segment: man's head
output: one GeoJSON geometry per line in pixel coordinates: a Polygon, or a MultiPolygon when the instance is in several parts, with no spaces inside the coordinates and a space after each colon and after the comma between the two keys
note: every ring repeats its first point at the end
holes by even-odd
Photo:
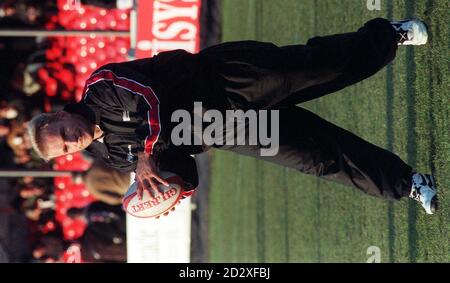
{"type": "Polygon", "coordinates": [[[92,143],[94,135],[95,125],[84,118],[82,116],[64,111],[60,111],[55,113],[45,113],[35,116],[28,124],[28,128],[30,139],[34,149],[40,157],[47,161],[53,158],[82,150],[89,146],[92,143]]]}

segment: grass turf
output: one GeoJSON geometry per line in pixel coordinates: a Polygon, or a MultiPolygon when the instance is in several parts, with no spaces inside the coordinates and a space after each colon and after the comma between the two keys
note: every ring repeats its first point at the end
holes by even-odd
{"type": "Polygon", "coordinates": [[[388,202],[364,195],[358,191],[254,159],[219,150],[213,152],[209,218],[209,258],[211,262],[364,262],[368,259],[367,248],[372,245],[381,248],[381,262],[450,262],[450,204],[448,199],[450,184],[450,123],[448,2],[443,0],[382,0],[380,11],[368,11],[365,0],[223,0],[223,41],[250,39],[273,42],[280,45],[304,43],[312,36],[354,31],[370,18],[381,17],[397,19],[414,16],[426,20],[432,33],[429,44],[422,47],[400,47],[395,62],[369,79],[331,95],[302,105],[323,117],[371,142],[394,152],[418,170],[435,174],[440,191],[440,211],[434,216],[427,216],[417,203],[407,200],[388,202]]]}

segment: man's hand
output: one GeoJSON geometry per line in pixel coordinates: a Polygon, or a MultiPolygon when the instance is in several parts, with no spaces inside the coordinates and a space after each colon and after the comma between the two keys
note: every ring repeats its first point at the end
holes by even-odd
{"type": "Polygon", "coordinates": [[[142,200],[143,194],[144,189],[148,189],[153,196],[154,197],[160,193],[158,186],[160,183],[168,187],[170,186],[165,180],[161,178],[157,172],[157,167],[154,161],[149,153],[142,152],[138,154],[138,162],[136,170],[137,192],[139,200],[142,200]]]}

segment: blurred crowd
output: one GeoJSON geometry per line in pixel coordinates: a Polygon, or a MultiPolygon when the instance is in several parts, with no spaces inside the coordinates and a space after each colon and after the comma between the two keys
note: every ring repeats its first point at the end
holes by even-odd
{"type": "MultiPolygon", "coordinates": [[[[31,146],[26,131],[26,122],[34,115],[43,111],[53,110],[63,105],[65,101],[57,97],[50,97],[46,95],[46,89],[42,88],[43,83],[37,74],[49,68],[52,64],[45,56],[46,51],[50,44],[51,39],[30,37],[0,37],[0,59],[2,63],[0,67],[0,84],[1,88],[0,95],[0,139],[2,155],[1,162],[2,166],[26,168],[45,166],[30,151],[31,146]]],[[[57,11],[56,6],[56,1],[46,0],[29,1],[21,0],[0,1],[0,29],[19,29],[42,28],[57,11]]]]}
{"type": "MultiPolygon", "coordinates": [[[[129,184],[130,175],[110,170],[105,165],[86,156],[91,168],[81,174],[81,180],[95,200],[84,207],[73,207],[64,212],[67,217],[86,223],[86,228],[82,236],[75,239],[68,239],[64,236],[62,224],[55,216],[56,204],[54,179],[50,178],[8,178],[9,186],[14,189],[9,201],[9,206],[1,208],[0,212],[5,214],[18,213],[24,216],[27,221],[29,254],[26,261],[37,262],[126,262],[126,248],[125,215],[121,207],[121,199],[129,184]]],[[[59,61],[59,54],[67,52],[54,43],[59,39],[35,37],[0,37],[0,170],[28,170],[32,169],[53,170],[53,164],[44,162],[32,151],[26,127],[30,118],[38,113],[60,110],[66,103],[76,101],[74,90],[76,82],[76,65],[59,61]]],[[[58,21],[54,20],[58,12],[58,0],[0,0],[0,30],[13,29],[58,28],[58,21]]],[[[82,0],[83,4],[95,5],[107,9],[117,8],[115,0],[82,0]]]]}

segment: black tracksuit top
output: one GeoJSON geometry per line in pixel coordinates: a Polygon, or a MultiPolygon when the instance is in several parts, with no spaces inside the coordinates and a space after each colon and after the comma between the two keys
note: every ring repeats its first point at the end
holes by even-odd
{"type": "Polygon", "coordinates": [[[208,76],[208,71],[197,54],[192,54],[182,50],[175,50],[161,53],[151,58],[141,59],[128,62],[107,64],[95,71],[87,81],[83,97],[80,102],[68,105],[63,109],[68,112],[80,114],[100,127],[105,133],[103,143],[95,140],[86,150],[103,160],[108,166],[129,172],[136,169],[138,152],[144,151],[152,154],[157,160],[166,157],[167,161],[163,166],[167,169],[171,169],[172,163],[177,162],[175,166],[188,167],[195,166],[190,154],[199,153],[206,149],[202,146],[177,146],[171,145],[170,138],[171,129],[177,124],[170,121],[172,112],[177,109],[193,110],[193,101],[202,100],[202,84],[193,78],[199,75],[208,76]]]}

